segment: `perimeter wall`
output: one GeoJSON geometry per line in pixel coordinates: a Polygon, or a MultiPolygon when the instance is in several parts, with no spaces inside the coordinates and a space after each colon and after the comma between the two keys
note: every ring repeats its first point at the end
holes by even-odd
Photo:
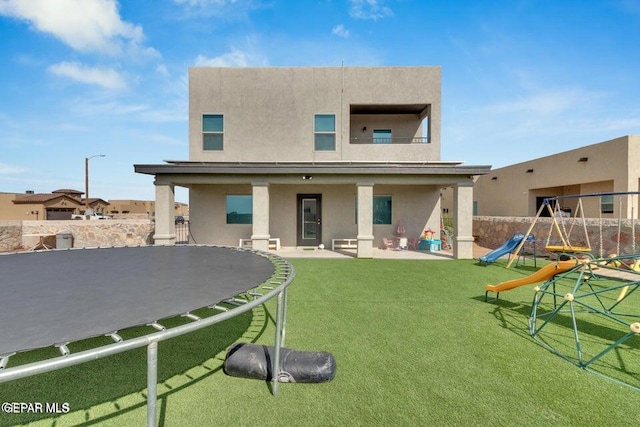
{"type": "MultiPolygon", "coordinates": [[[[575,246],[587,246],[584,228],[585,224],[592,253],[599,257],[601,246],[603,255],[640,253],[640,237],[638,220],[599,219],[576,219],[570,235],[570,243],[575,246]],[[618,235],[620,243],[618,248],[618,235]]],[[[500,246],[516,233],[525,234],[535,219],[531,217],[509,217],[475,216],[473,222],[473,233],[476,243],[487,248],[494,249],[500,246]]],[[[539,218],[531,232],[536,240],[536,253],[541,256],[550,255],[544,250],[552,223],[552,218],[539,218]]],[[[558,234],[554,231],[551,235],[550,245],[560,245],[558,234]]],[[[566,232],[570,229],[571,218],[564,218],[566,232]]],[[[526,250],[530,251],[531,246],[527,245],[526,250]]]]}
{"type": "MultiPolygon", "coordinates": [[[[49,234],[45,243],[55,247],[56,237],[59,233],[71,234],[73,248],[88,247],[132,246],[153,244],[154,223],[148,219],[135,219],[93,221],[0,221],[0,252],[23,250],[34,246],[40,237],[28,235],[49,234]]],[[[601,239],[604,255],[615,253],[625,254],[640,253],[640,225],[638,220],[624,220],[604,219],[586,219],[585,223],[592,251],[595,255],[600,255],[601,239]],[[620,247],[618,251],[618,234],[620,238],[620,247]],[[631,229],[635,228],[635,236],[631,229]]],[[[497,248],[516,233],[526,233],[534,219],[529,217],[503,217],[475,216],[473,222],[473,234],[478,245],[492,249],[497,248]]],[[[536,247],[537,254],[541,256],[548,255],[544,250],[552,223],[551,218],[539,218],[531,232],[537,240],[536,247]]],[[[571,233],[571,244],[578,246],[585,246],[586,242],[582,220],[577,220],[571,233]]],[[[556,233],[552,233],[551,244],[559,244],[556,233]]]]}
{"type": "Polygon", "coordinates": [[[31,248],[37,244],[40,238],[36,235],[45,235],[44,240],[48,246],[55,247],[58,234],[72,235],[72,248],[88,247],[135,246],[153,244],[154,223],[148,219],[105,220],[72,221],[68,220],[18,221],[0,221],[0,252],[23,250],[31,248]]]}

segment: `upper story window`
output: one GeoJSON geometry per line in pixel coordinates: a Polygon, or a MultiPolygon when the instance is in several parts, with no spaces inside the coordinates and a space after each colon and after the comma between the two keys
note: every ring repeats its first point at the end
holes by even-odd
{"type": "Polygon", "coordinates": [[[331,114],[317,114],[314,118],[314,149],[317,151],[335,151],[335,115],[331,114]]]}
{"type": "Polygon", "coordinates": [[[203,142],[203,150],[208,150],[223,151],[223,115],[219,114],[204,114],[202,120],[203,142]]]}
{"type": "Polygon", "coordinates": [[[373,132],[373,143],[376,144],[388,144],[392,143],[392,131],[389,129],[374,129],[373,132]]]}

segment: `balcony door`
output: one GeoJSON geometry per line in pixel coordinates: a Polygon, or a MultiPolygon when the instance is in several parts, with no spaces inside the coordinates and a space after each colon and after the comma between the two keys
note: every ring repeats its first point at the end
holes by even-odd
{"type": "Polygon", "coordinates": [[[297,194],[297,246],[317,246],[322,242],[321,229],[321,194],[297,194]]]}

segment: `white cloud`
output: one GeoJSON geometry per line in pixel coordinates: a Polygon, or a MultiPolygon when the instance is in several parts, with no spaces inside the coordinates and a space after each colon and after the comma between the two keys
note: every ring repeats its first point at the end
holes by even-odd
{"type": "Polygon", "coordinates": [[[235,48],[231,48],[230,51],[217,57],[209,58],[199,54],[195,61],[195,66],[226,67],[237,67],[260,66],[266,66],[266,60],[260,55],[250,51],[246,51],[235,48]]]}
{"type": "Polygon", "coordinates": [[[339,36],[339,37],[348,38],[350,33],[349,32],[343,24],[339,24],[332,29],[332,34],[339,36]]]}
{"type": "Polygon", "coordinates": [[[208,58],[202,55],[198,55],[195,61],[196,66],[225,67],[244,67],[248,66],[247,56],[244,52],[233,50],[230,52],[222,55],[218,57],[212,58],[208,58]]]}
{"type": "Polygon", "coordinates": [[[159,55],[155,49],[143,46],[144,38],[142,27],[123,21],[119,15],[118,5],[115,0],[0,0],[0,14],[29,22],[34,30],[53,35],[75,50],[81,52],[94,52],[112,55],[119,55],[125,52],[131,54],[154,57],[159,55]]]}
{"type": "Polygon", "coordinates": [[[174,0],[175,3],[180,4],[185,4],[192,7],[197,7],[218,6],[223,6],[227,4],[232,4],[237,2],[237,0],[174,0]]]}
{"type": "Polygon", "coordinates": [[[169,74],[167,67],[163,64],[161,64],[156,67],[156,72],[164,76],[168,76],[169,74]]]}
{"type": "Polygon", "coordinates": [[[486,108],[491,112],[496,113],[526,113],[534,115],[550,115],[565,112],[574,109],[579,109],[583,106],[593,103],[602,97],[602,94],[586,92],[580,89],[565,89],[563,90],[538,92],[520,99],[491,105],[486,108]]]}
{"type": "Polygon", "coordinates": [[[370,20],[376,20],[388,17],[393,15],[392,10],[388,7],[381,5],[378,0],[350,0],[352,5],[350,12],[350,16],[357,19],[370,20]]]}
{"type": "Polygon", "coordinates": [[[0,163],[0,175],[8,175],[19,174],[23,173],[27,171],[27,169],[17,166],[7,164],[3,163],[0,163]]]}
{"type": "Polygon", "coordinates": [[[48,71],[56,75],[69,78],[78,82],[88,84],[94,84],[109,89],[123,89],[127,87],[126,82],[122,75],[113,69],[105,68],[89,67],[76,62],[62,62],[48,67],[48,71]]]}

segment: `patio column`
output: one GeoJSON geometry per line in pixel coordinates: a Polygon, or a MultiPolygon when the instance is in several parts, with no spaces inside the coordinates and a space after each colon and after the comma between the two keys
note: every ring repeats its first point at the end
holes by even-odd
{"type": "Polygon", "coordinates": [[[251,237],[252,241],[253,249],[265,251],[268,251],[269,247],[269,240],[270,236],[269,231],[269,213],[270,209],[269,194],[269,184],[265,182],[252,182],[253,202],[253,206],[252,210],[253,218],[253,233],[251,237]]]}
{"type": "Polygon", "coordinates": [[[373,183],[357,183],[357,208],[358,212],[357,217],[358,222],[357,227],[357,238],[358,242],[357,249],[357,258],[373,258],[373,242],[374,238],[373,233],[373,183]]]}
{"type": "Polygon", "coordinates": [[[473,181],[458,183],[454,188],[454,243],[453,254],[455,259],[473,259],[473,244],[474,238],[472,233],[473,223],[473,181]]]}
{"type": "Polygon", "coordinates": [[[155,245],[174,245],[176,240],[174,211],[175,209],[175,192],[174,185],[170,184],[163,184],[156,181],[155,186],[156,197],[155,204],[155,232],[153,236],[155,245]]]}

